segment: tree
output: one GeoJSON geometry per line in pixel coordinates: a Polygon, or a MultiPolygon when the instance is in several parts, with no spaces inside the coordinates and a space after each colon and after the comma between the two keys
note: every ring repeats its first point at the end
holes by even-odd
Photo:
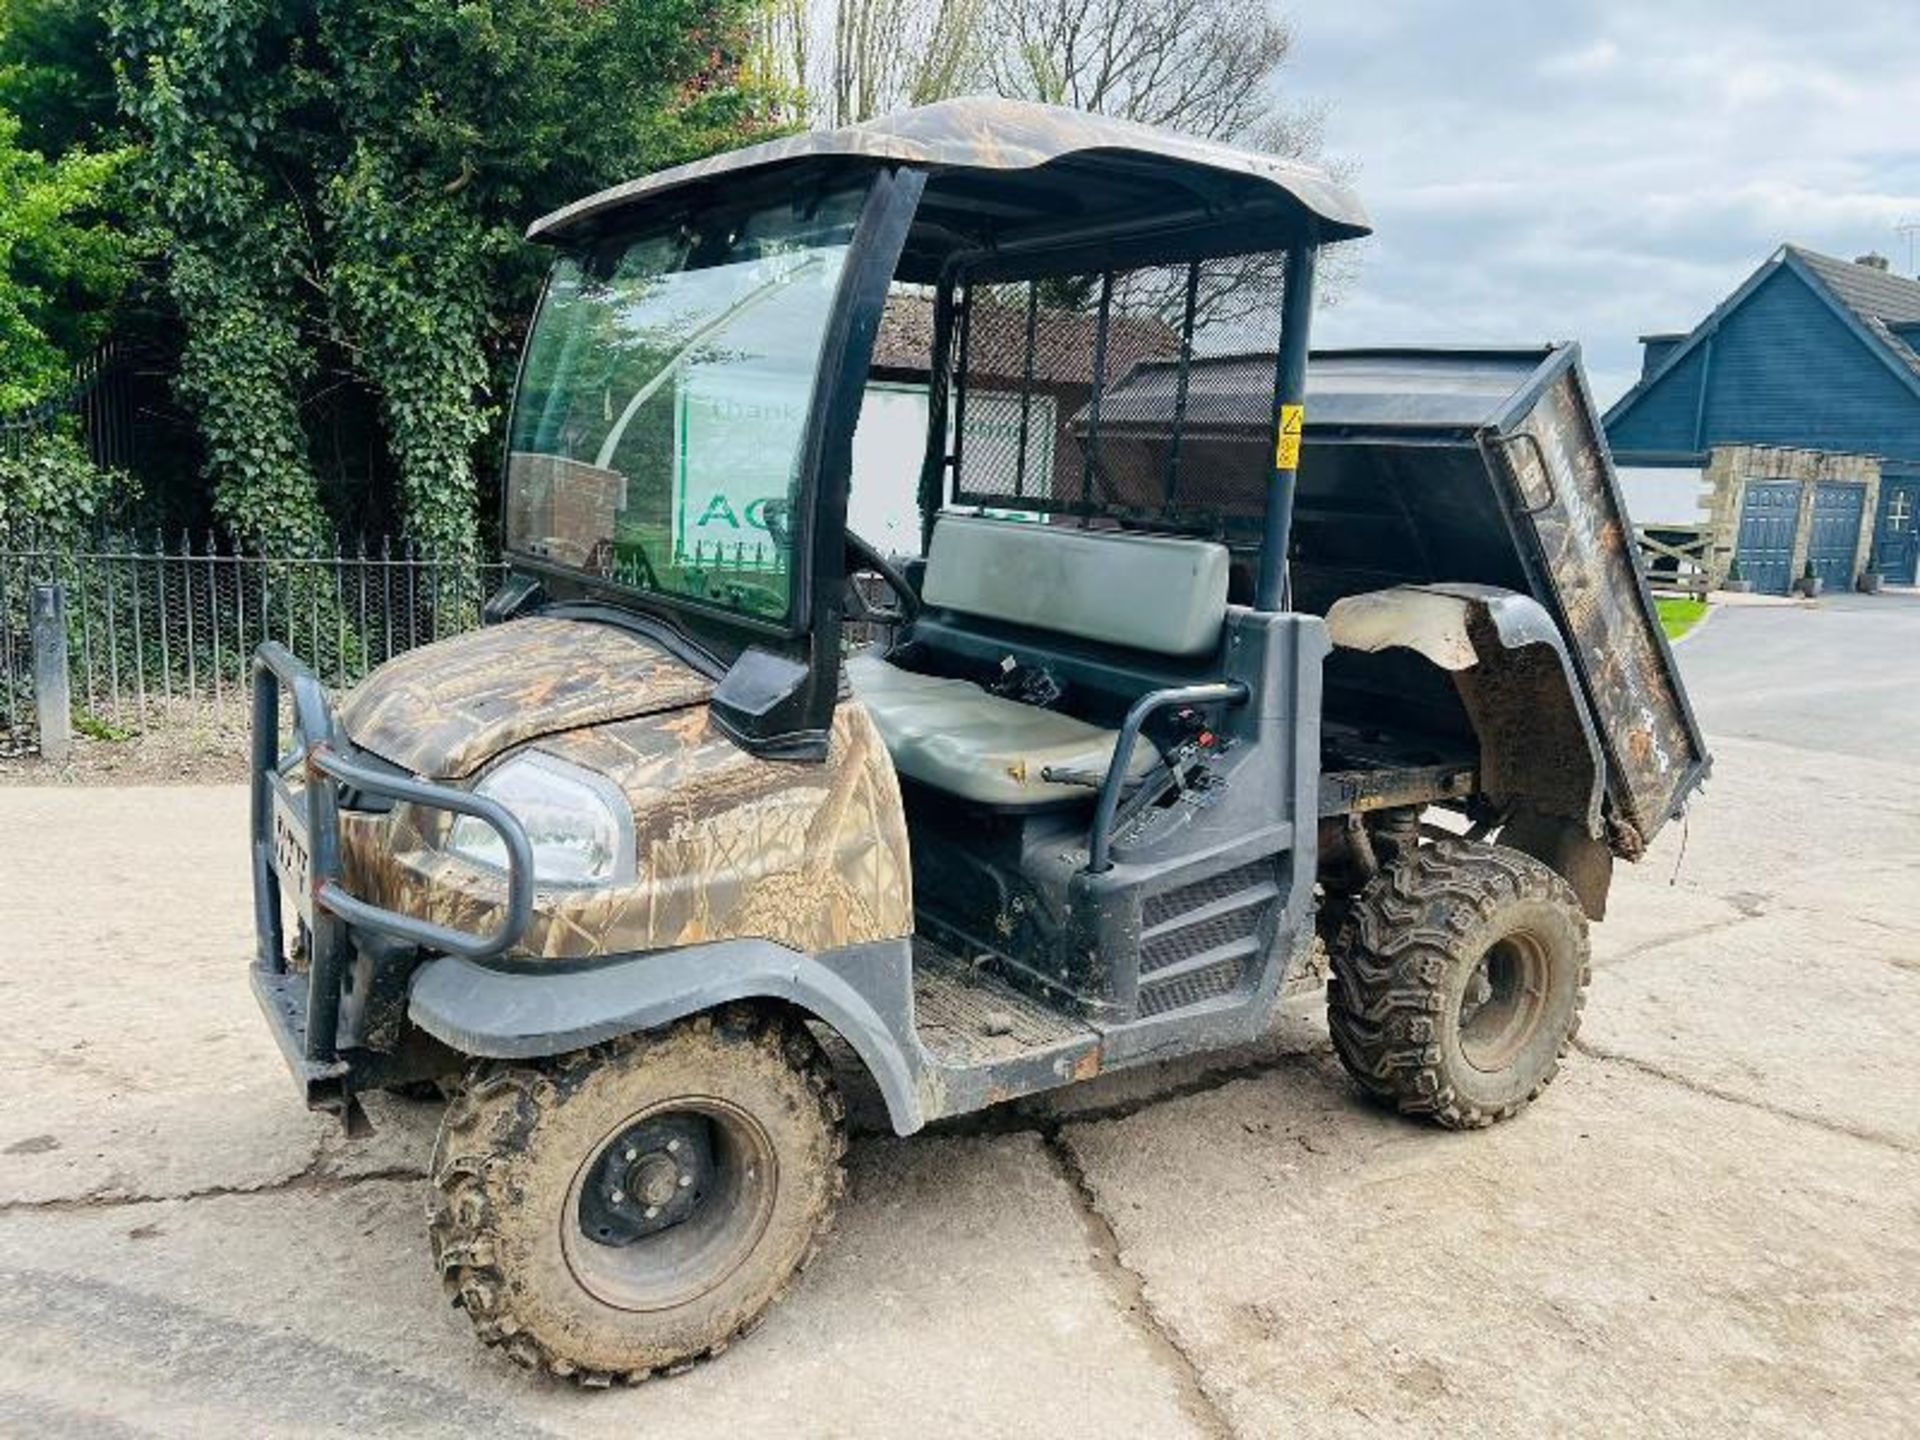
{"type": "Polygon", "coordinates": [[[19,143],[20,123],[16,116],[0,108],[0,414],[16,410],[53,394],[102,331],[106,314],[127,277],[124,237],[100,221],[99,212],[105,193],[126,157],[118,152],[95,154],[77,148],[53,161],[19,143]]]}
{"type": "Polygon", "coordinates": [[[906,106],[925,104],[978,88],[984,81],[980,47],[988,0],[762,0],[754,51],[757,63],[786,100],[785,112],[791,120],[835,127],[858,123],[906,106]]]}
{"type": "MultiPolygon", "coordinates": [[[[473,547],[479,528],[477,446],[489,433],[545,257],[519,238],[527,220],[586,191],[765,133],[769,107],[738,75],[749,0],[114,0],[106,6],[121,108],[144,150],[136,173],[159,280],[185,327],[178,388],[199,423],[219,517],[245,543],[276,549],[312,544],[332,523],[318,473],[329,448],[312,427],[343,388],[370,396],[379,422],[368,429],[390,456],[409,533],[440,550],[473,547]]],[[[364,514],[366,496],[341,497],[364,514]]]]}
{"type": "Polygon", "coordinates": [[[1273,83],[1291,51],[1292,30],[1266,0],[761,0],[756,29],[755,62],[789,94],[812,95],[793,118],[831,126],[856,123],[897,109],[979,91],[1063,105],[1299,157],[1317,152],[1321,136],[1317,111],[1283,105],[1273,83]]]}
{"type": "Polygon", "coordinates": [[[106,18],[99,0],[0,0],[0,105],[22,120],[21,143],[47,156],[57,156],[74,147],[113,148],[107,136],[117,123],[116,98],[106,18]]]}
{"type": "MultiPolygon", "coordinates": [[[[1068,106],[1260,150],[1286,159],[1313,160],[1321,150],[1323,113],[1316,107],[1286,105],[1277,80],[1293,48],[1292,30],[1267,0],[989,0],[987,64],[996,93],[1068,106]]],[[[1285,272],[1280,256],[1259,255],[1205,266],[1197,294],[1196,321],[1203,349],[1272,345],[1285,272]]],[[[1179,323],[1185,307],[1185,277],[1145,274],[1124,278],[1115,289],[1118,307],[1179,323]]],[[[1337,264],[1321,268],[1320,294],[1327,297],[1344,279],[1337,264]]]]}
{"type": "MultiPolygon", "coordinates": [[[[979,91],[1061,105],[1254,148],[1286,158],[1311,159],[1320,152],[1323,116],[1317,108],[1286,105],[1276,81],[1292,49],[1292,30],[1267,0],[765,0],[759,34],[760,62],[786,84],[810,90],[815,103],[793,118],[829,125],[851,124],[906,106],[979,91]]],[[[1277,258],[1258,258],[1210,267],[1201,285],[1198,315],[1216,343],[1271,343],[1269,320],[1280,295],[1281,268],[1277,258]]],[[[1184,307],[1184,278],[1140,276],[1121,283],[1115,300],[1124,308],[1177,321],[1184,307]]],[[[1090,283],[1052,287],[1050,302],[1082,309],[1093,291],[1090,283]]],[[[1337,263],[1323,271],[1322,295],[1342,280],[1337,263]]]]}
{"type": "Polygon", "coordinates": [[[1279,155],[1301,156],[1318,148],[1318,126],[1310,112],[1288,111],[1277,102],[1273,82],[1291,50],[1292,31],[1265,0],[988,0],[986,61],[995,92],[1116,116],[1207,138],[1246,143],[1279,155]]]}

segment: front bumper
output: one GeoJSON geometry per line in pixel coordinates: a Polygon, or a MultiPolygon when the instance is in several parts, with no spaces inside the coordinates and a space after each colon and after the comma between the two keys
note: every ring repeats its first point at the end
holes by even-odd
{"type": "Polygon", "coordinates": [[[251,969],[253,991],[310,1106],[347,1114],[354,1091],[406,1078],[407,1056],[366,1049],[359,1034],[342,1033],[342,1000],[348,984],[377,985],[382,963],[410,963],[423,950],[485,961],[519,942],[533,915],[533,868],[530,844],[518,819],[495,801],[458,789],[392,773],[358,758],[344,737],[318,678],[283,646],[271,641],[256,650],[253,668],[251,774],[252,877],[257,949],[251,969]],[[473,816],[500,833],[508,858],[506,914],[496,929],[484,935],[453,929],[368,903],[345,889],[341,866],[340,811],[343,790],[473,816]],[[293,897],[309,957],[304,975],[288,965],[282,883],[293,897]],[[294,747],[282,752],[279,732],[282,689],[292,701],[294,747]],[[305,783],[297,789],[285,778],[298,760],[305,783]]]}

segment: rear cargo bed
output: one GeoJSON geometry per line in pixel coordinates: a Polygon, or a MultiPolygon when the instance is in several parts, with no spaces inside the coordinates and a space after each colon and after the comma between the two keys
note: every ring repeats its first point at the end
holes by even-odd
{"type": "MultiPolygon", "coordinates": [[[[1291,571],[1296,608],[1322,614],[1343,596],[1402,585],[1471,581],[1530,593],[1559,621],[1604,753],[1611,838],[1619,853],[1636,856],[1705,776],[1710,760],[1638,563],[1637,549],[1575,345],[1499,350],[1379,349],[1314,352],[1309,369],[1304,455],[1298,475],[1291,571]]],[[[1272,356],[1243,354],[1194,360],[1182,442],[1189,463],[1203,470],[1228,532],[1256,523],[1270,473],[1272,356]]],[[[1360,659],[1336,652],[1327,665],[1328,719],[1414,732],[1443,732],[1464,722],[1449,685],[1424,662],[1404,653],[1360,659]]],[[[1113,473],[1157,473],[1171,424],[1172,365],[1149,361],[1122,379],[1105,397],[1100,446],[1113,473]]]]}
{"type": "Polygon", "coordinates": [[[1446,528],[1445,489],[1417,481],[1456,468],[1470,470],[1500,509],[1505,534],[1495,531],[1454,553],[1462,560],[1503,570],[1518,562],[1528,590],[1559,619],[1607,756],[1609,804],[1623,849],[1631,852],[1651,839],[1705,775],[1711,762],[1638,562],[1637,547],[1575,345],[1505,351],[1385,350],[1334,352],[1316,356],[1310,372],[1307,442],[1300,505],[1310,511],[1316,462],[1334,462],[1351,482],[1365,469],[1374,469],[1418,529],[1446,528]],[[1504,538],[1509,550],[1498,562],[1479,551],[1504,538]]]}

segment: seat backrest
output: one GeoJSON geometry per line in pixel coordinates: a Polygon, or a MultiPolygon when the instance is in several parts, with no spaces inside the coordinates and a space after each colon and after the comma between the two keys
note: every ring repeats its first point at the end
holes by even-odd
{"type": "Polygon", "coordinates": [[[1205,541],[945,514],[935,524],[922,587],[922,599],[930,606],[1168,656],[1199,657],[1218,647],[1227,604],[1229,555],[1225,546],[1205,541]]]}

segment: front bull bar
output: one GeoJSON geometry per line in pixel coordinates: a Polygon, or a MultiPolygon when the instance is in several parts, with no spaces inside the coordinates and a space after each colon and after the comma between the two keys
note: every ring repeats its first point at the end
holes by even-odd
{"type": "Polygon", "coordinates": [[[498,956],[519,942],[533,918],[534,872],[531,845],[519,819],[497,802],[464,790],[402,776],[353,758],[319,678],[283,645],[268,641],[255,651],[252,673],[251,802],[252,875],[257,951],[251,970],[253,987],[311,1107],[346,1112],[355,1064],[344,1054],[338,1033],[343,985],[352,956],[352,930],[370,932],[407,944],[480,962],[498,956]],[[339,832],[340,788],[477,818],[500,835],[506,850],[506,914],[492,933],[475,935],[371,904],[344,887],[339,832]],[[289,969],[282,909],[281,880],[304,890],[309,968],[304,978],[289,969]],[[288,814],[304,818],[305,874],[286,875],[276,862],[277,829],[288,814]],[[291,699],[295,748],[280,749],[280,706],[283,689],[291,699]],[[298,760],[302,767],[305,797],[296,797],[285,776],[298,760]]]}

